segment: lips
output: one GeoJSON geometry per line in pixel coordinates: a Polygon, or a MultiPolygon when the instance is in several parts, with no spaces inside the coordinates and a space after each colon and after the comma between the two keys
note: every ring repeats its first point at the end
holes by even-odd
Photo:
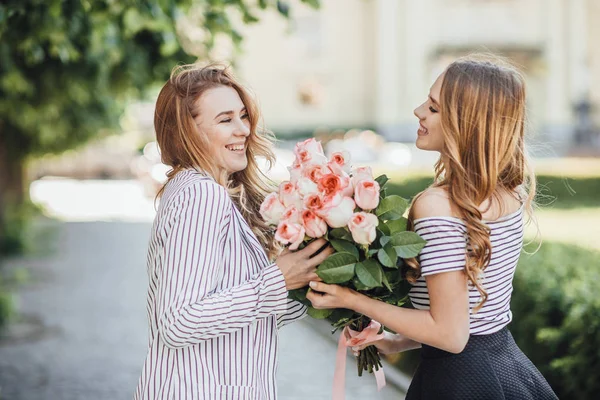
{"type": "Polygon", "coordinates": [[[428,133],[428,129],[423,126],[422,123],[419,123],[419,127],[417,131],[418,135],[422,135],[421,136],[429,134],[428,133]]]}

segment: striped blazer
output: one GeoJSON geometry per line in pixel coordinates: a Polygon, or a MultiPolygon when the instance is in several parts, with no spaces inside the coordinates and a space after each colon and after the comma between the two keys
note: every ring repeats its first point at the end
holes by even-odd
{"type": "Polygon", "coordinates": [[[178,173],[166,186],[153,226],[147,258],[149,285],[147,300],[147,309],[149,321],[149,347],[137,389],[134,396],[134,400],[175,399],[276,399],[277,328],[306,314],[306,307],[288,299],[284,279],[278,267],[269,261],[259,242],[223,187],[207,176],[190,169],[178,173]]]}

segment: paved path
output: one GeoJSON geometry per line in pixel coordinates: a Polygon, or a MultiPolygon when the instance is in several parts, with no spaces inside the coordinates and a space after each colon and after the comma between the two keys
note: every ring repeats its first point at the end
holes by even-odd
{"type": "MultiPolygon", "coordinates": [[[[150,223],[101,222],[53,223],[49,232],[55,249],[49,254],[10,260],[7,267],[23,267],[31,273],[30,282],[20,289],[17,297],[18,309],[23,316],[23,322],[14,325],[11,337],[0,341],[0,400],[61,400],[130,399],[138,378],[144,357],[147,340],[147,324],[145,310],[146,273],[145,268],[145,255],[150,223]]],[[[282,328],[278,379],[280,398],[284,400],[317,399],[330,399],[336,344],[314,331],[305,321],[282,328]]],[[[404,394],[389,386],[377,394],[372,376],[357,378],[354,364],[350,361],[347,368],[347,399],[402,399],[404,394]]]]}

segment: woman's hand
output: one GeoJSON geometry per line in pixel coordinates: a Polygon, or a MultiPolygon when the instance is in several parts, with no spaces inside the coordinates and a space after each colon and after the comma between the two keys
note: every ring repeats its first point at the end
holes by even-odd
{"type": "Polygon", "coordinates": [[[328,243],[323,239],[318,239],[307,245],[304,249],[296,251],[291,251],[286,248],[276,260],[275,262],[281,271],[285,280],[287,290],[291,290],[301,288],[305,286],[311,281],[321,280],[316,273],[316,267],[320,264],[335,251],[330,245],[319,252],[322,247],[328,243]]]}
{"type": "Polygon", "coordinates": [[[387,331],[384,331],[384,338],[375,342],[360,345],[352,347],[352,351],[355,356],[358,356],[358,352],[371,345],[373,345],[377,348],[379,353],[384,354],[393,354],[417,348],[421,347],[420,344],[403,336],[403,335],[391,333],[387,331]]]}
{"type": "Polygon", "coordinates": [[[307,299],[311,301],[313,307],[317,309],[342,308],[353,309],[353,305],[360,295],[360,294],[350,289],[336,285],[313,281],[309,285],[311,289],[307,294],[307,299]]]}

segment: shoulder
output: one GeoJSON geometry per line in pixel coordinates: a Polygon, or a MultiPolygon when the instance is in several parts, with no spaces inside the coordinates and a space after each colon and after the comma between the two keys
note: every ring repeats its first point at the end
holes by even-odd
{"type": "Polygon", "coordinates": [[[457,218],[457,214],[448,194],[447,190],[442,187],[430,187],[416,197],[412,205],[412,214],[414,220],[425,218],[442,217],[450,217],[457,218]]]}
{"type": "Polygon", "coordinates": [[[170,182],[172,194],[172,200],[167,207],[171,209],[180,209],[188,205],[198,206],[205,209],[228,209],[232,202],[226,189],[211,178],[195,172],[187,170],[180,173],[170,182]]]}

